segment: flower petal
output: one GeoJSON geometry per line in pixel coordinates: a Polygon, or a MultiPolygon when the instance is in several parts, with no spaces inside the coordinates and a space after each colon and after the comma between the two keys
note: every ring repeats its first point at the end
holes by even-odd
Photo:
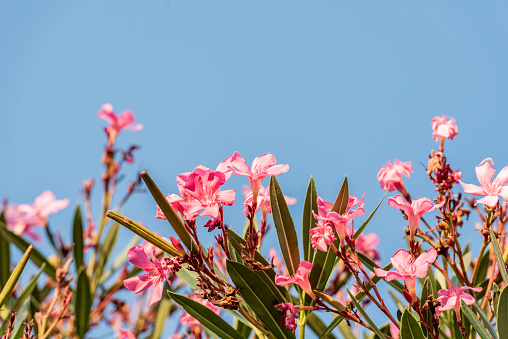
{"type": "Polygon", "coordinates": [[[467,184],[460,181],[459,181],[465,193],[466,193],[477,196],[484,196],[487,194],[483,188],[482,186],[478,186],[473,184],[467,184]]]}
{"type": "Polygon", "coordinates": [[[494,177],[495,173],[494,164],[493,160],[490,158],[486,158],[488,159],[483,160],[479,165],[475,167],[475,169],[479,183],[483,186],[487,183],[488,183],[489,187],[494,177]]]}
{"type": "Polygon", "coordinates": [[[143,275],[135,277],[127,278],[129,279],[124,280],[124,286],[131,291],[135,293],[139,293],[150,287],[153,283],[152,279],[150,274],[143,274],[143,275]]]}
{"type": "Polygon", "coordinates": [[[496,196],[492,196],[488,195],[483,198],[480,199],[475,202],[475,206],[478,204],[483,204],[492,207],[496,206],[498,203],[499,199],[497,195],[496,196]]]}
{"type": "Polygon", "coordinates": [[[408,251],[407,251],[403,249],[399,249],[390,259],[394,269],[398,272],[400,273],[409,271],[409,269],[411,261],[411,256],[408,251]]]}
{"type": "Polygon", "coordinates": [[[149,260],[147,255],[142,246],[136,246],[129,249],[127,256],[128,256],[128,260],[134,265],[148,272],[153,272],[155,269],[155,267],[151,261],[149,260]]]}

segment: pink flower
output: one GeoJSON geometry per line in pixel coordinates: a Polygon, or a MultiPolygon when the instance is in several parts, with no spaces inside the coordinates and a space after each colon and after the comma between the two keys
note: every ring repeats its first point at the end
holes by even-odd
{"type": "Polygon", "coordinates": [[[125,329],[119,328],[119,334],[118,339],[136,339],[136,338],[132,331],[128,329],[125,329]]]}
{"type": "Polygon", "coordinates": [[[130,110],[123,111],[119,116],[116,115],[111,104],[108,103],[103,105],[98,113],[98,117],[107,121],[111,125],[104,128],[108,136],[110,144],[112,144],[122,129],[127,129],[133,131],[137,131],[143,128],[143,124],[138,124],[134,125],[135,121],[135,118],[133,114],[130,110]]]}
{"type": "Polygon", "coordinates": [[[438,292],[438,300],[441,301],[441,306],[436,308],[437,314],[438,315],[442,312],[449,310],[453,308],[457,313],[460,309],[461,304],[460,300],[464,301],[466,305],[474,304],[475,300],[470,294],[462,292],[468,289],[478,292],[482,291],[482,287],[467,287],[469,286],[460,287],[458,283],[456,286],[452,286],[447,289],[443,289],[438,292]]]}
{"type": "Polygon", "coordinates": [[[399,194],[394,197],[388,198],[388,205],[395,208],[400,209],[404,211],[408,217],[408,221],[411,237],[411,241],[415,240],[414,239],[414,235],[419,223],[420,219],[424,213],[432,211],[439,208],[443,206],[444,201],[436,205],[433,204],[429,199],[425,197],[421,197],[417,199],[412,200],[411,204],[406,201],[402,195],[399,194]]]}
{"type": "Polygon", "coordinates": [[[377,179],[379,182],[382,189],[385,190],[394,191],[395,189],[400,190],[403,188],[403,184],[402,175],[403,175],[409,178],[411,173],[413,173],[413,168],[411,162],[401,162],[397,159],[394,159],[394,163],[392,166],[389,160],[387,164],[382,166],[377,175],[377,179]]]}
{"type": "Polygon", "coordinates": [[[27,214],[29,218],[36,216],[40,219],[42,223],[46,223],[49,215],[57,212],[67,207],[69,203],[69,199],[56,200],[55,195],[51,191],[47,190],[42,193],[41,195],[36,198],[34,203],[30,205],[26,204],[19,205],[19,210],[27,214]]]}
{"type": "Polygon", "coordinates": [[[296,324],[296,320],[298,316],[295,311],[295,306],[291,303],[284,303],[283,302],[276,304],[274,307],[278,310],[284,312],[284,313],[279,319],[282,325],[286,328],[292,331],[294,335],[297,326],[296,324]]]}
{"type": "MultiPolygon", "coordinates": [[[[334,225],[335,230],[340,240],[342,245],[344,245],[344,240],[347,234],[347,223],[355,217],[359,216],[365,213],[363,208],[364,204],[364,194],[359,200],[353,196],[349,196],[348,204],[345,213],[341,215],[334,211],[328,212],[324,216],[320,215],[316,215],[313,211],[314,219],[323,221],[326,225],[334,225]],[[358,207],[353,210],[352,207],[358,207]]],[[[320,209],[318,204],[318,212],[326,212],[325,208],[325,204],[324,205],[320,209]]]]}
{"type": "Polygon", "coordinates": [[[455,119],[451,118],[448,121],[446,114],[440,117],[436,116],[431,121],[433,132],[433,137],[434,141],[438,141],[441,138],[449,138],[451,141],[458,133],[458,129],[455,123],[455,119]]]}
{"type": "Polygon", "coordinates": [[[379,261],[379,253],[375,247],[379,242],[378,236],[374,233],[365,234],[361,233],[355,242],[356,250],[363,253],[369,258],[375,262],[379,261]]]}
{"type": "Polygon", "coordinates": [[[20,209],[20,205],[15,205],[11,204],[7,206],[5,212],[5,216],[7,224],[14,233],[21,236],[24,235],[31,237],[34,241],[39,242],[41,239],[39,235],[34,232],[33,228],[41,225],[42,223],[40,219],[37,215],[33,215],[30,217],[24,212],[20,209]]]}
{"type": "Polygon", "coordinates": [[[426,276],[428,269],[437,258],[437,251],[433,248],[432,248],[422,254],[413,262],[411,255],[409,252],[403,249],[398,250],[390,259],[395,271],[386,271],[379,268],[375,268],[375,274],[380,277],[385,277],[386,282],[396,279],[403,279],[407,289],[415,302],[417,301],[416,290],[415,292],[416,284],[416,277],[423,278],[426,276]]]}
{"type": "MultiPolygon", "coordinates": [[[[180,319],[180,323],[185,326],[201,326],[200,322],[193,317],[191,315],[184,311],[184,312],[180,319]]],[[[212,303],[205,299],[203,299],[197,295],[192,295],[190,298],[193,300],[198,302],[207,307],[211,310],[216,314],[219,315],[220,311],[218,307],[213,305],[212,303]]],[[[188,293],[186,296],[189,297],[188,293]]]]}
{"type": "Polygon", "coordinates": [[[508,201],[508,175],[508,166],[504,167],[494,180],[493,180],[495,172],[493,160],[491,158],[487,158],[480,163],[475,169],[478,180],[481,186],[477,186],[472,184],[467,184],[460,182],[464,191],[465,192],[477,196],[483,196],[485,197],[475,201],[475,206],[479,203],[492,207],[496,206],[499,200],[498,196],[502,197],[504,201],[508,201]]]}
{"type": "MultiPolygon", "coordinates": [[[[257,205],[256,212],[260,209],[265,213],[271,213],[270,194],[269,187],[265,187],[261,186],[257,198],[257,205]]],[[[253,196],[252,192],[248,186],[243,186],[243,192],[245,196],[243,206],[244,204],[244,208],[243,212],[244,216],[249,217],[249,206],[252,207],[253,196]]],[[[296,203],[296,199],[288,196],[284,196],[287,205],[293,205],[296,203]]]]}
{"type": "Polygon", "coordinates": [[[275,279],[275,283],[279,286],[285,286],[293,283],[298,285],[310,296],[314,299],[316,299],[311,287],[308,276],[313,264],[309,262],[303,260],[301,261],[296,273],[292,276],[286,277],[278,273],[276,275],[275,279]]]}
{"type": "Polygon", "coordinates": [[[249,178],[252,191],[256,198],[261,186],[262,181],[265,177],[287,172],[289,168],[289,165],[275,165],[276,161],[274,155],[270,153],[266,153],[259,157],[256,157],[252,163],[252,169],[247,165],[245,160],[240,156],[238,152],[235,152],[229,161],[230,166],[235,174],[247,176],[249,178]]]}
{"type": "Polygon", "coordinates": [[[310,229],[311,239],[312,248],[316,248],[324,252],[328,252],[328,248],[336,239],[332,227],[330,227],[330,223],[318,223],[315,228],[310,229]]]}
{"type": "Polygon", "coordinates": [[[391,321],[389,325],[390,329],[390,332],[393,338],[399,338],[400,331],[398,327],[394,324],[391,321]]]}
{"type": "Polygon", "coordinates": [[[156,257],[155,250],[152,250],[152,263],[149,259],[142,246],[136,246],[128,250],[128,260],[134,265],[149,273],[140,276],[128,278],[129,279],[124,280],[124,286],[131,291],[135,293],[139,293],[152,286],[152,296],[150,302],[150,306],[159,301],[162,297],[164,286],[164,279],[171,285],[168,277],[170,270],[165,261],[159,261],[156,257]]]}

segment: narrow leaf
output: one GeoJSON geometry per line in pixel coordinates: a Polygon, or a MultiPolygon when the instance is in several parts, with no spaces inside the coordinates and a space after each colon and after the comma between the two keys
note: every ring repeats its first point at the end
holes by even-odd
{"type": "Polygon", "coordinates": [[[494,312],[497,320],[498,314],[498,307],[500,294],[500,290],[499,286],[495,283],[494,282],[492,287],[493,295],[493,304],[494,312]]]}
{"type": "Polygon", "coordinates": [[[0,310],[8,298],[11,294],[23,271],[28,261],[34,250],[33,245],[30,245],[25,252],[23,256],[18,263],[0,293],[0,310]]]}
{"type": "MultiPolygon", "coordinates": [[[[423,284],[421,296],[420,301],[420,306],[423,307],[423,306],[428,299],[429,296],[433,296],[433,290],[432,283],[429,277],[427,276],[423,284]]],[[[431,311],[428,309],[423,311],[423,313],[428,324],[431,324],[433,316],[431,311]]],[[[422,323],[421,327],[423,332],[426,337],[428,333],[428,332],[424,325],[422,323]]]]}
{"type": "Polygon", "coordinates": [[[304,260],[312,262],[314,250],[311,244],[311,239],[309,231],[316,226],[316,221],[312,213],[313,210],[315,214],[318,214],[317,195],[317,191],[316,187],[315,182],[312,176],[311,177],[307,189],[304,204],[303,210],[302,231],[302,239],[304,255],[304,260]]]}
{"type": "Polygon", "coordinates": [[[250,335],[252,331],[252,327],[251,327],[247,325],[243,322],[236,318],[235,321],[235,329],[241,334],[243,338],[249,338],[250,335]]]}
{"type": "Polygon", "coordinates": [[[227,260],[227,269],[230,277],[235,285],[239,290],[242,297],[270,332],[277,338],[295,338],[294,334],[283,326],[279,320],[283,313],[282,311],[278,311],[274,306],[279,303],[284,301],[277,298],[277,297],[258,276],[247,267],[241,264],[227,260]]]}
{"type": "Polygon", "coordinates": [[[75,325],[77,334],[80,339],[83,339],[88,330],[89,326],[89,319],[91,307],[92,300],[91,299],[90,286],[90,282],[85,270],[82,270],[78,278],[76,293],[75,304],[75,325]]]}
{"type": "Polygon", "coordinates": [[[331,333],[335,328],[336,327],[340,325],[344,319],[343,317],[339,316],[338,316],[334,318],[334,319],[322,333],[320,334],[319,339],[323,339],[328,338],[330,337],[331,333]]]}
{"type": "Polygon", "coordinates": [[[496,320],[498,333],[500,338],[505,339],[508,334],[508,288],[505,286],[501,291],[499,298],[497,309],[497,315],[496,320]]]}
{"type": "Polygon", "coordinates": [[[118,234],[120,224],[115,221],[111,227],[105,239],[102,247],[97,265],[94,271],[94,287],[93,292],[98,284],[102,276],[103,271],[115,244],[118,234]]]}
{"type": "Polygon", "coordinates": [[[498,241],[492,229],[493,228],[489,228],[491,243],[493,249],[495,254],[497,263],[498,263],[498,267],[505,285],[508,285],[508,273],[506,269],[505,263],[502,256],[499,245],[498,241]]]}
{"type": "Polygon", "coordinates": [[[205,306],[198,302],[184,296],[168,291],[169,296],[177,303],[184,308],[184,310],[197,320],[204,326],[221,338],[228,339],[243,339],[244,337],[221,317],[205,306]]]}
{"type": "Polygon", "coordinates": [[[481,308],[479,304],[475,300],[474,306],[481,318],[483,323],[491,335],[493,339],[498,339],[498,338],[497,334],[489,320],[487,316],[481,308]]]}
{"type": "Polygon", "coordinates": [[[140,173],[140,174],[145,183],[157,204],[163,213],[166,218],[173,228],[177,234],[181,242],[193,253],[198,253],[198,247],[192,239],[189,233],[185,227],[183,220],[180,217],[174,210],[167,200],[162,192],[145,170],[140,173]]]}
{"type": "Polygon", "coordinates": [[[356,231],[354,235],[354,239],[357,239],[359,236],[363,231],[370,221],[380,206],[386,195],[388,191],[387,189],[385,192],[385,193],[375,208],[369,215],[360,228],[356,231]]]}
{"type": "MultiPolygon", "coordinates": [[[[485,328],[470,308],[461,300],[461,309],[464,314],[470,322],[482,339],[491,339],[491,338],[485,328]]],[[[501,328],[499,322],[498,323],[498,332],[501,328]]]]}
{"type": "Polygon", "coordinates": [[[407,339],[424,339],[426,338],[423,333],[421,328],[418,322],[410,312],[406,309],[402,315],[400,322],[400,338],[407,339]]]}
{"type": "Polygon", "coordinates": [[[316,296],[321,298],[322,299],[330,305],[336,309],[341,312],[343,312],[347,311],[347,308],[337,300],[331,296],[318,290],[314,290],[313,292],[314,292],[316,296]]]}
{"type": "Polygon", "coordinates": [[[181,253],[173,246],[167,241],[162,238],[142,225],[124,216],[112,211],[108,211],[106,216],[117,222],[130,230],[139,236],[165,252],[173,256],[182,256],[183,254],[181,253]]]}
{"type": "Polygon", "coordinates": [[[82,217],[81,213],[80,206],[78,205],[75,212],[73,223],[73,231],[74,253],[74,260],[76,271],[82,267],[83,261],[83,250],[84,246],[83,235],[83,230],[82,217]]]}
{"type": "Polygon", "coordinates": [[[290,275],[294,275],[300,265],[300,257],[298,245],[298,240],[294,224],[288,209],[286,201],[275,176],[272,176],[270,180],[270,201],[273,218],[283,256],[290,275]]]}
{"type": "MultiPolygon", "coordinates": [[[[4,287],[11,274],[10,269],[10,246],[9,239],[4,236],[2,232],[0,232],[0,289],[4,287]]],[[[6,223],[4,213],[0,214],[0,221],[4,226],[6,223]]]]}
{"type": "MultiPolygon", "coordinates": [[[[315,312],[313,312],[307,315],[307,325],[316,335],[320,335],[321,334],[325,331],[327,327],[323,321],[319,318],[315,312]]],[[[336,339],[334,335],[329,333],[328,338],[331,339],[336,339]]]]}

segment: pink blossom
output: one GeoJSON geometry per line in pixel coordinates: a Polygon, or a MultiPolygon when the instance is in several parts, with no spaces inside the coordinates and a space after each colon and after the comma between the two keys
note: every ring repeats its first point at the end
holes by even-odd
{"type": "Polygon", "coordinates": [[[375,262],[379,261],[379,253],[375,247],[379,242],[379,237],[374,233],[365,234],[361,233],[358,237],[355,242],[356,250],[364,254],[369,258],[375,262]]]}
{"type": "Polygon", "coordinates": [[[472,184],[467,184],[460,182],[464,191],[465,192],[477,196],[485,196],[475,202],[475,206],[479,203],[492,207],[496,206],[499,200],[498,196],[502,197],[504,201],[508,201],[508,166],[504,167],[494,180],[494,173],[495,175],[494,163],[491,158],[487,158],[480,163],[475,169],[478,180],[481,186],[477,186],[472,184]]]}
{"type": "Polygon", "coordinates": [[[468,289],[470,289],[475,292],[480,292],[482,289],[482,287],[467,287],[469,286],[460,287],[458,283],[456,286],[452,286],[447,289],[443,289],[438,292],[438,300],[441,301],[441,306],[437,307],[436,310],[438,315],[442,312],[453,308],[457,313],[460,309],[461,303],[460,301],[463,300],[466,305],[470,305],[474,304],[475,300],[470,294],[463,292],[468,289]]]}
{"type": "Polygon", "coordinates": [[[39,235],[34,232],[33,228],[42,225],[40,218],[36,215],[28,216],[21,208],[20,210],[20,205],[9,204],[5,211],[5,216],[7,224],[14,233],[21,236],[26,235],[32,238],[34,241],[39,242],[41,239],[39,235]]]}
{"type": "MultiPolygon", "coordinates": [[[[347,223],[353,220],[352,219],[365,213],[363,208],[364,204],[364,194],[359,200],[353,196],[349,196],[348,204],[346,210],[342,215],[334,211],[328,212],[324,216],[320,215],[316,215],[313,211],[314,219],[323,221],[326,225],[334,225],[335,230],[340,240],[342,245],[344,245],[344,240],[347,234],[347,223]],[[354,206],[357,208],[353,210],[354,206]]],[[[323,207],[320,210],[322,213],[326,212],[323,203],[323,207]]]]}
{"type": "Polygon", "coordinates": [[[269,255],[271,259],[271,263],[273,264],[274,268],[275,271],[282,275],[287,274],[288,274],[287,268],[286,267],[282,259],[281,261],[275,248],[271,248],[269,251],[269,255]]]}
{"type": "Polygon", "coordinates": [[[401,162],[397,159],[394,159],[394,163],[393,165],[387,160],[387,164],[382,166],[377,175],[377,179],[380,184],[381,188],[384,190],[394,191],[395,189],[400,190],[403,188],[403,184],[402,175],[403,175],[409,178],[411,173],[413,173],[413,168],[411,162],[401,162]]]}
{"type": "Polygon", "coordinates": [[[280,286],[285,286],[293,283],[298,285],[310,296],[314,299],[316,299],[311,287],[308,276],[313,264],[309,262],[303,260],[301,261],[296,273],[292,276],[286,277],[278,273],[276,275],[275,279],[275,283],[280,286]]]}
{"type": "Polygon", "coordinates": [[[262,181],[265,177],[287,172],[289,168],[289,165],[275,165],[276,161],[274,155],[270,153],[266,153],[259,157],[256,157],[252,163],[252,169],[247,164],[245,160],[240,156],[238,152],[235,152],[229,161],[230,166],[235,174],[247,176],[249,178],[252,191],[256,197],[261,187],[262,181]]]}
{"type": "Polygon", "coordinates": [[[120,328],[118,329],[119,333],[118,339],[136,339],[136,338],[132,331],[128,329],[124,329],[120,328]]]}
{"type": "Polygon", "coordinates": [[[394,324],[391,321],[390,324],[389,324],[391,336],[394,338],[399,338],[400,331],[398,327],[394,324]]]}
{"type": "Polygon", "coordinates": [[[324,252],[328,252],[328,248],[336,239],[332,227],[330,227],[330,223],[318,223],[315,228],[310,229],[311,239],[312,248],[316,248],[324,252]]]}
{"type": "Polygon", "coordinates": [[[438,141],[441,138],[449,138],[451,141],[458,133],[458,128],[455,123],[455,119],[451,118],[448,121],[446,114],[440,117],[436,116],[431,121],[433,132],[433,137],[434,141],[438,141]]]}
{"type": "Polygon", "coordinates": [[[134,265],[149,273],[134,277],[124,280],[124,286],[135,293],[139,293],[152,286],[152,296],[150,302],[150,306],[159,301],[162,297],[164,286],[164,279],[171,285],[170,281],[167,279],[170,272],[170,269],[164,260],[160,261],[156,258],[155,250],[152,250],[152,263],[149,259],[142,246],[136,246],[128,250],[128,260],[134,265]]]}
{"type": "Polygon", "coordinates": [[[98,117],[107,121],[110,125],[104,128],[109,138],[110,144],[113,144],[116,138],[121,130],[126,129],[133,131],[137,131],[143,128],[143,124],[135,124],[135,118],[133,114],[130,110],[123,111],[119,116],[116,115],[111,104],[108,103],[103,105],[98,113],[98,117]]]}
{"type": "MultiPolygon", "coordinates": [[[[257,205],[256,212],[260,209],[265,213],[271,213],[270,194],[269,187],[265,187],[261,186],[257,198],[257,205]]],[[[246,195],[244,199],[244,208],[243,212],[244,216],[249,217],[249,206],[252,207],[253,195],[251,189],[247,186],[243,186],[242,190],[244,195],[246,195]]],[[[287,205],[294,205],[296,202],[296,198],[289,197],[284,195],[285,202],[286,200],[287,205]]]]}
{"type": "Polygon", "coordinates": [[[283,312],[284,313],[280,318],[279,320],[284,327],[292,331],[293,333],[294,334],[297,327],[296,322],[296,318],[297,320],[298,316],[295,311],[295,306],[291,303],[284,303],[283,302],[276,304],[274,307],[278,310],[283,312]]]}
{"type": "Polygon", "coordinates": [[[380,277],[385,277],[386,282],[396,279],[403,279],[407,289],[415,302],[417,301],[416,290],[415,292],[416,284],[416,277],[421,278],[425,277],[429,268],[436,259],[437,257],[437,251],[433,248],[432,248],[422,254],[413,262],[411,255],[409,252],[403,249],[398,250],[390,259],[395,271],[386,271],[379,268],[375,268],[375,274],[380,277]]]}
{"type": "MultiPolygon", "coordinates": [[[[193,317],[188,313],[184,311],[184,312],[180,319],[180,323],[185,326],[201,326],[200,322],[193,317]]],[[[220,315],[220,311],[218,307],[212,304],[212,303],[205,299],[203,299],[197,295],[193,295],[189,297],[192,298],[191,299],[198,302],[207,307],[215,313],[215,314],[220,315]]],[[[188,297],[190,295],[186,294],[187,298],[188,297]]]]}
{"type": "Polygon", "coordinates": [[[69,199],[56,200],[55,195],[50,191],[48,190],[43,192],[40,196],[36,197],[35,201],[32,205],[25,204],[19,205],[19,210],[27,214],[29,218],[35,216],[39,217],[42,223],[46,223],[49,215],[57,212],[67,207],[69,203],[69,199]]]}
{"type": "Polygon", "coordinates": [[[394,197],[388,198],[388,205],[395,208],[400,209],[404,211],[408,217],[408,221],[411,237],[411,241],[415,240],[414,239],[414,235],[419,223],[420,219],[424,213],[429,212],[442,207],[445,201],[443,201],[435,206],[427,197],[421,197],[413,200],[409,204],[402,195],[399,194],[394,197]]]}

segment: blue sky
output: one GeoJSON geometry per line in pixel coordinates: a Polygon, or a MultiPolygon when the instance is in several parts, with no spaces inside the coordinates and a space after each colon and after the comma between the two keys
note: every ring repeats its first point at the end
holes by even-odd
{"type": "MultiPolygon", "coordinates": [[[[81,198],[79,192],[83,180],[93,176],[99,185],[105,123],[95,116],[102,103],[110,102],[117,113],[130,108],[145,127],[141,132],[125,132],[120,136],[119,145],[137,144],[142,147],[127,172],[132,176],[142,168],[148,171],[166,194],[176,191],[175,176],[200,164],[213,168],[236,150],[250,162],[254,157],[271,151],[280,163],[291,165],[289,172],[278,177],[284,193],[297,198],[299,203],[291,208],[297,226],[300,222],[303,199],[310,174],[315,176],[319,195],[333,201],[345,173],[349,176],[351,195],[365,194],[366,212],[373,209],[383,194],[375,178],[381,164],[394,158],[413,162],[415,174],[405,183],[413,197],[434,195],[421,163],[426,164],[430,150],[438,145],[433,141],[430,121],[434,115],[448,114],[456,118],[460,134],[444,148],[454,169],[461,168],[464,182],[477,184],[473,168],[488,156],[493,158],[498,171],[508,164],[506,148],[508,56],[508,3],[501,1],[482,2],[396,1],[354,3],[346,1],[93,1],[81,2],[59,1],[0,1],[0,118],[2,133],[0,195],[18,203],[28,203],[45,190],[52,189],[58,198],[69,198],[73,207],[81,198]]],[[[384,204],[367,230],[378,232],[383,263],[403,244],[400,213],[384,204]]],[[[154,203],[148,194],[135,196],[123,213],[164,234],[169,229],[163,222],[154,220],[154,203]]],[[[71,207],[50,219],[55,228],[70,237],[71,207]]],[[[240,190],[237,203],[224,211],[233,227],[243,226],[240,190]]],[[[227,186],[239,190],[247,181],[242,177],[232,178],[227,186]]],[[[480,241],[470,221],[464,236],[480,241]]]]}

